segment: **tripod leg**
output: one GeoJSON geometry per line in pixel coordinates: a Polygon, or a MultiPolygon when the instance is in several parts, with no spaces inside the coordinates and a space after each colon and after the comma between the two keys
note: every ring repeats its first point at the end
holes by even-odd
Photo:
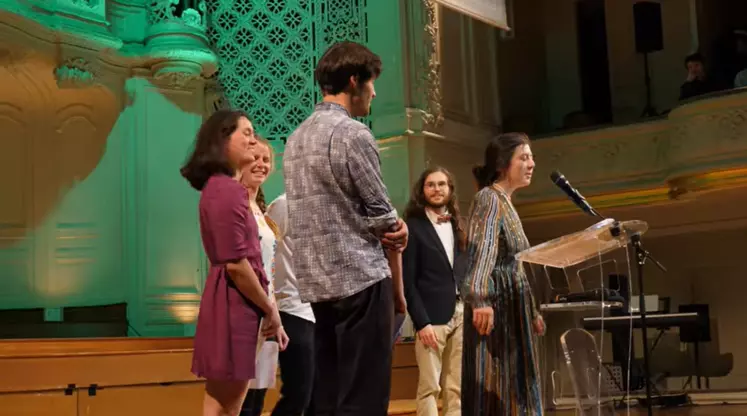
{"type": "Polygon", "coordinates": [[[699,360],[699,342],[695,342],[694,345],[694,351],[695,371],[696,381],[698,390],[702,389],[701,388],[701,382],[699,360]]]}

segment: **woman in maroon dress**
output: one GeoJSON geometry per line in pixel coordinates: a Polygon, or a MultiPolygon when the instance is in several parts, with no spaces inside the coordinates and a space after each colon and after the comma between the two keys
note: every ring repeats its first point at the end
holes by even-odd
{"type": "Polygon", "coordinates": [[[239,167],[254,159],[253,150],[257,143],[252,124],[242,111],[220,110],[204,122],[197,136],[193,152],[181,172],[194,189],[201,191],[199,206],[201,237],[211,266],[202,295],[194,343],[192,373],[207,380],[203,411],[204,416],[238,415],[250,381],[255,375],[255,358],[260,321],[264,317],[263,333],[275,336],[280,326],[280,318],[276,307],[267,293],[268,278],[263,269],[257,223],[248,210],[247,190],[237,181],[239,167]]]}

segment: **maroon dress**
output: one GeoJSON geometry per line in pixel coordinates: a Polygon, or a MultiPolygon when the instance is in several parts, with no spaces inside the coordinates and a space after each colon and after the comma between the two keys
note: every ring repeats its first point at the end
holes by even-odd
{"type": "Polygon", "coordinates": [[[259,278],[266,292],[268,281],[262,266],[261,252],[256,221],[249,213],[247,190],[235,180],[225,175],[215,175],[209,179],[202,191],[199,206],[201,235],[204,248],[210,263],[210,269],[202,295],[194,343],[192,371],[195,375],[211,380],[232,381],[247,381],[254,378],[256,353],[261,310],[241,294],[226,271],[225,264],[246,258],[259,278]]]}

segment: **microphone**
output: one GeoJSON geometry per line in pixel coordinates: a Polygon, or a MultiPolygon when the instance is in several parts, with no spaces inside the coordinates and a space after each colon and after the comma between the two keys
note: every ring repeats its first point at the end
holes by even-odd
{"type": "Polygon", "coordinates": [[[568,180],[558,171],[553,171],[550,176],[550,178],[554,184],[560,188],[580,209],[590,215],[602,218],[600,214],[595,211],[581,194],[576,189],[572,187],[568,180]]]}

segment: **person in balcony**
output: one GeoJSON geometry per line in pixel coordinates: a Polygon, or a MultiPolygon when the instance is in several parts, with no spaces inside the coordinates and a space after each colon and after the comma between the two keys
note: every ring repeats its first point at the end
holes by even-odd
{"type": "Polygon", "coordinates": [[[485,150],[485,165],[474,168],[473,172],[480,188],[470,207],[467,242],[468,264],[462,292],[465,303],[462,388],[462,414],[466,416],[543,415],[538,349],[538,336],[545,332],[544,320],[536,308],[534,296],[523,267],[513,256],[529,247],[520,219],[512,203],[512,196],[515,191],[530,184],[535,164],[527,135],[522,133],[506,133],[493,138],[485,150]]]}
{"type": "Polygon", "coordinates": [[[221,110],[211,115],[203,124],[198,132],[193,151],[180,172],[193,188],[201,192],[199,207],[200,228],[203,245],[210,263],[209,273],[202,294],[194,342],[192,373],[206,379],[203,416],[238,415],[251,380],[255,377],[257,348],[260,332],[260,317],[263,317],[262,335],[275,336],[282,326],[279,313],[267,290],[269,281],[263,268],[258,226],[254,216],[250,215],[246,189],[239,182],[241,167],[254,160],[253,150],[259,145],[248,117],[241,111],[221,110]]]}
{"type": "Polygon", "coordinates": [[[707,75],[705,68],[705,63],[703,57],[700,53],[695,53],[685,57],[685,67],[687,70],[687,77],[685,83],[681,84],[679,100],[684,100],[720,90],[717,86],[707,75]]]}

